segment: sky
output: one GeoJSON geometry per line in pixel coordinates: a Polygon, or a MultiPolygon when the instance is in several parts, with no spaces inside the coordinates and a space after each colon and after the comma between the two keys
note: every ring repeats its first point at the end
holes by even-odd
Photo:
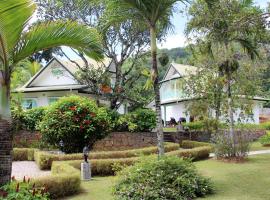
{"type": "MultiPolygon", "coordinates": [[[[158,45],[159,48],[165,48],[169,49],[178,47],[182,47],[186,45],[186,38],[184,34],[184,32],[188,18],[185,14],[183,14],[177,13],[179,14],[175,14],[172,20],[173,22],[174,28],[174,32],[168,35],[166,41],[159,44],[158,45]]],[[[267,4],[267,2],[270,2],[269,0],[254,0],[255,3],[262,8],[266,8],[267,4]]],[[[184,6],[180,6],[184,8],[186,7],[184,6]]]]}

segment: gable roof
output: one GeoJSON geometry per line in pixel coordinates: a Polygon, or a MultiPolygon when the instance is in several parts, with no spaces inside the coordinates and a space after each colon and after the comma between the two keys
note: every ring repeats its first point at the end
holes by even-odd
{"type": "Polygon", "coordinates": [[[196,72],[198,68],[190,65],[187,65],[175,63],[171,63],[166,72],[163,78],[162,82],[177,78],[185,77],[196,72]]]}
{"type": "MultiPolygon", "coordinates": [[[[79,69],[79,67],[75,64],[69,61],[65,61],[57,59],[58,58],[53,58],[47,65],[39,70],[25,85],[20,88],[16,89],[15,92],[31,92],[48,91],[71,90],[76,90],[83,89],[87,88],[87,86],[82,84],[79,80],[76,79],[75,74],[79,69]],[[48,80],[43,81],[49,76],[46,77],[47,73],[49,73],[47,69],[51,69],[55,66],[57,66],[57,68],[61,67],[62,68],[65,75],[60,78],[65,80],[54,85],[50,83],[48,83],[48,80]],[[40,82],[43,84],[36,84],[40,82]],[[66,81],[67,83],[64,82],[66,81]]],[[[95,60],[91,59],[87,59],[88,63],[94,68],[104,68],[104,71],[107,70],[114,74],[109,68],[112,64],[112,62],[108,59],[106,59],[102,62],[96,62],[95,60]]],[[[81,60],[76,60],[76,64],[77,62],[81,67],[85,63],[81,60]]],[[[59,81],[54,78],[55,82],[59,81]]]]}

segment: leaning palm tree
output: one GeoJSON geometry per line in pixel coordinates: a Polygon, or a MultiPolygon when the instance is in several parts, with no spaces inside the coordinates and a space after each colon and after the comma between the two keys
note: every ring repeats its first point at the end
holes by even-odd
{"type": "Polygon", "coordinates": [[[10,100],[10,85],[11,75],[17,63],[38,51],[57,46],[70,46],[82,52],[95,59],[99,59],[102,58],[102,54],[100,37],[97,31],[70,21],[64,22],[53,22],[41,23],[29,28],[28,23],[36,8],[35,3],[31,0],[1,0],[0,3],[0,164],[0,186],[10,180],[12,159],[11,154],[12,146],[11,123],[10,100]]]}
{"type": "Polygon", "coordinates": [[[115,21],[131,19],[138,22],[141,27],[146,27],[150,32],[151,48],[152,64],[152,68],[151,79],[153,84],[155,96],[155,105],[157,117],[157,128],[158,148],[159,156],[164,155],[164,143],[163,128],[161,114],[160,91],[159,85],[157,55],[157,39],[162,36],[165,36],[167,32],[172,26],[171,22],[171,18],[176,7],[176,2],[185,2],[185,0],[109,0],[108,6],[107,5],[111,19],[111,24],[115,21]]]}

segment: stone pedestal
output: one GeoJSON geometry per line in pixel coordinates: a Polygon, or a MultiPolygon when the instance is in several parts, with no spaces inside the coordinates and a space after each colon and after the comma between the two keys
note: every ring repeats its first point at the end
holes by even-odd
{"type": "Polygon", "coordinates": [[[90,181],[91,179],[91,164],[89,163],[84,162],[82,163],[81,164],[81,180],[84,181],[90,181]]]}

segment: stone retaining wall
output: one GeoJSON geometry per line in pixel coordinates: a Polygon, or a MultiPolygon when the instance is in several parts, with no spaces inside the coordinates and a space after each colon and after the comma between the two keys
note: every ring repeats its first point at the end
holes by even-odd
{"type": "MultiPolygon", "coordinates": [[[[210,142],[211,138],[211,133],[202,131],[190,131],[184,132],[186,131],[183,131],[179,132],[172,132],[170,133],[173,140],[172,142],[178,143],[184,140],[190,140],[202,142],[210,142]]],[[[247,133],[252,141],[256,140],[257,139],[266,134],[266,131],[264,130],[247,130],[247,133]]],[[[240,130],[235,130],[238,131],[240,130]]]]}
{"type": "Polygon", "coordinates": [[[120,132],[115,132],[113,133],[112,133],[104,139],[99,141],[94,144],[93,149],[94,150],[104,151],[115,150],[125,150],[130,149],[147,147],[151,146],[155,146],[157,143],[157,138],[156,133],[140,133],[120,132]]]}
{"type": "Polygon", "coordinates": [[[41,138],[41,134],[38,132],[31,132],[24,130],[20,130],[22,131],[18,131],[15,135],[14,133],[13,144],[16,147],[28,147],[31,144],[38,142],[41,138]],[[24,146],[27,145],[28,145],[28,146],[24,146]]]}

